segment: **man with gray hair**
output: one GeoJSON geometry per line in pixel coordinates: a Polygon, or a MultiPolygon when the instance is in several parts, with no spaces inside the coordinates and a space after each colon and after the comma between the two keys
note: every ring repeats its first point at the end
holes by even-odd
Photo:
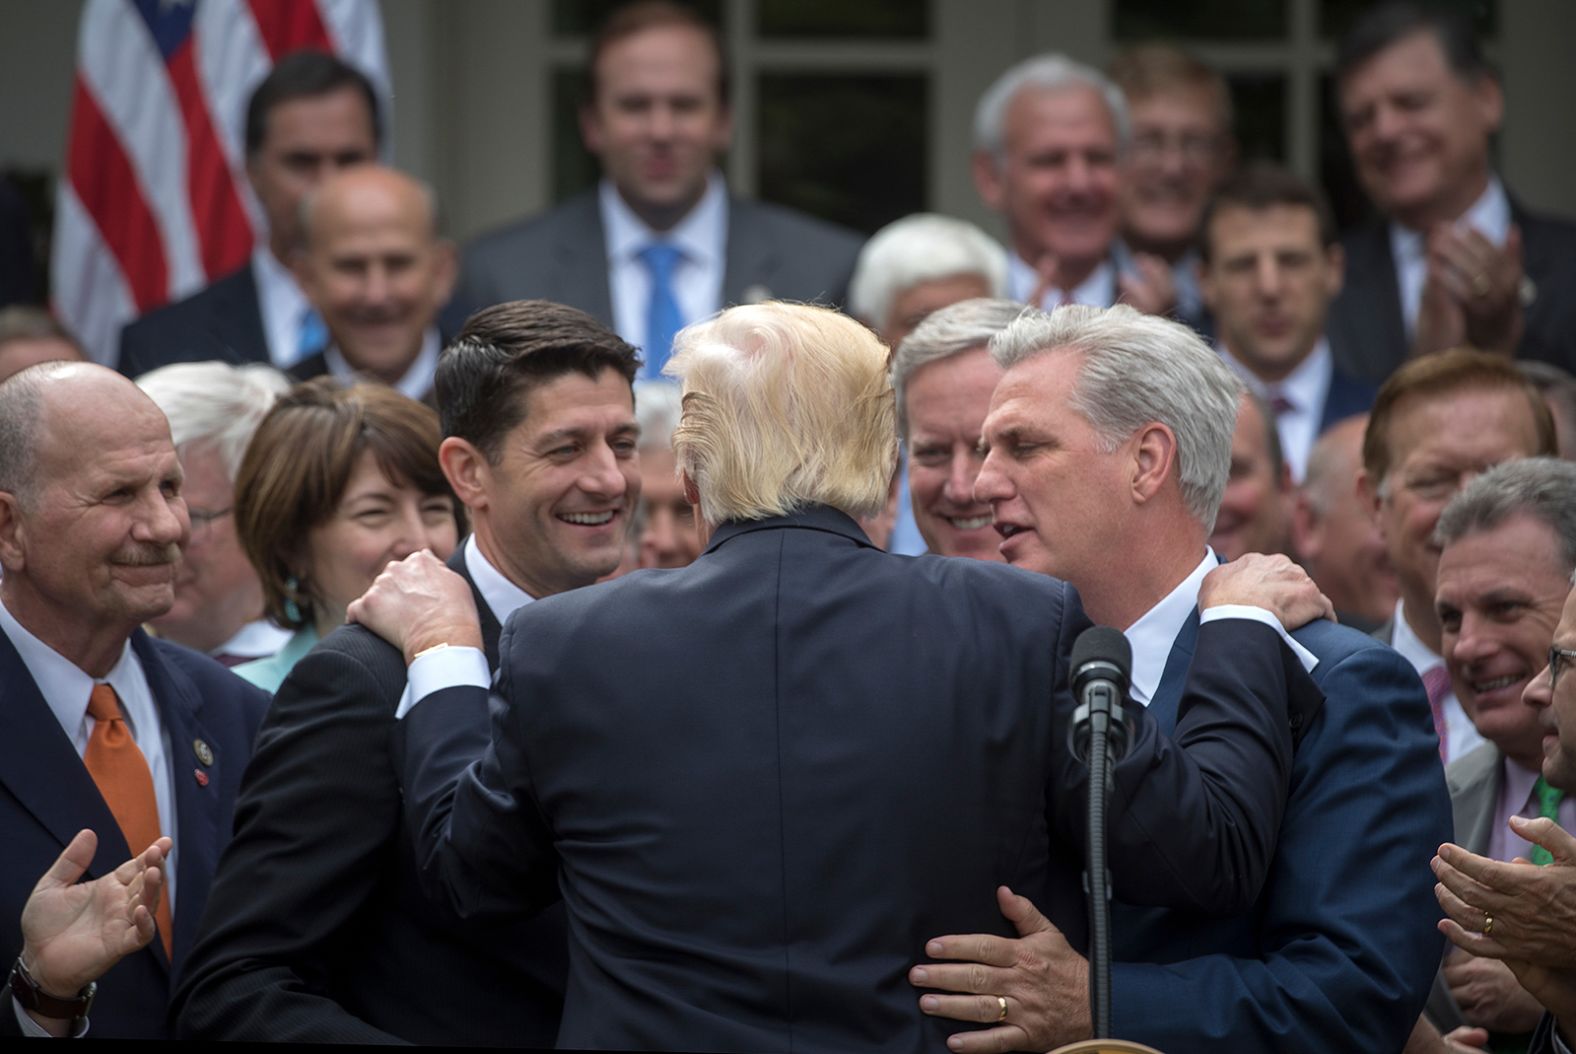
{"type": "Polygon", "coordinates": [[[700,553],[702,546],[694,508],[686,498],[678,476],[672,441],[681,412],[679,388],[668,380],[637,380],[634,387],[636,420],[640,428],[639,455],[642,494],[636,521],[637,564],[640,568],[688,566],[700,553]]]}
{"type": "MultiPolygon", "coordinates": [[[[1523,692],[1548,663],[1549,650],[1576,568],[1576,464],[1542,456],[1502,463],[1471,482],[1445,507],[1434,534],[1440,552],[1435,604],[1443,631],[1443,653],[1457,696],[1487,745],[1452,762],[1446,772],[1454,815],[1454,842],[1470,852],[1504,862],[1520,857],[1547,864],[1549,855],[1508,826],[1511,816],[1552,818],[1565,830],[1576,832],[1576,802],[1542,778],[1544,725],[1540,708],[1523,700],[1523,692]]],[[[1463,1025],[1507,1036],[1531,1034],[1543,1011],[1503,962],[1454,949],[1448,956],[1428,1006],[1428,1021],[1442,1033],[1463,1025]]]]}
{"type": "MultiPolygon", "coordinates": [[[[1042,897],[1079,942],[1084,915],[1078,877],[1083,778],[1065,745],[1073,705],[1065,657],[1086,621],[1066,584],[979,562],[897,558],[872,547],[852,519],[883,502],[896,451],[886,347],[854,320],[821,308],[771,303],[735,308],[680,333],[669,371],[683,380],[683,414],[674,443],[684,491],[699,508],[706,551],[690,568],[637,574],[521,608],[506,627],[492,741],[480,759],[454,733],[456,718],[486,719],[486,677],[421,696],[401,722],[407,814],[425,887],[461,913],[526,908],[561,889],[570,919],[570,974],[558,1044],[569,1047],[743,1050],[940,1049],[955,1026],[920,1013],[902,979],[919,934],[960,923],[1005,928],[990,892],[1008,883],[1042,897]]],[[[1134,711],[1132,750],[1116,770],[1116,793],[1135,821],[1112,832],[1115,881],[1130,897],[1227,909],[1251,901],[1290,743],[1288,707],[1303,721],[1313,686],[1263,616],[1218,619],[1201,633],[1201,651],[1231,656],[1233,676],[1199,682],[1172,746],[1161,746],[1151,721],[1134,711]]],[[[411,660],[412,685],[478,638],[466,591],[433,561],[413,558],[389,569],[351,614],[396,642],[411,660]]],[[[1324,605],[1291,564],[1265,560],[1223,570],[1206,587],[1213,602],[1269,604],[1300,620],[1324,605]]],[[[990,1001],[1002,1015],[1022,1010],[1001,996],[990,1001]]]]}
{"type": "Polygon", "coordinates": [[[992,527],[990,507],[974,497],[974,485],[982,459],[980,437],[991,395],[1002,374],[988,352],[989,341],[1022,313],[1023,305],[1011,300],[976,298],[944,307],[929,316],[895,349],[890,372],[897,399],[899,432],[908,450],[910,496],[915,524],[931,554],[1000,561],[1000,539],[992,527]]]}
{"type": "Polygon", "coordinates": [[[289,639],[290,633],[263,618],[262,584],[239,542],[233,514],[236,472],[256,428],[290,382],[272,367],[259,364],[237,366],[215,361],[166,365],[139,378],[137,383],[165,415],[185,474],[184,492],[191,520],[190,540],[183,550],[171,609],[150,623],[160,636],[206,653],[229,666],[274,654],[289,639]]]}
{"type": "Polygon", "coordinates": [[[1121,183],[1130,134],[1126,102],[1120,89],[1097,70],[1057,53],[1029,58],[1003,73],[982,96],[975,110],[972,169],[976,188],[985,204],[1004,217],[1008,234],[1009,297],[1044,307],[1075,303],[1106,307],[1121,300],[1147,312],[1162,313],[1175,308],[1175,292],[1168,265],[1160,257],[1126,253],[1119,243],[1121,183]]]}
{"type": "MultiPolygon", "coordinates": [[[[1113,910],[1112,1024],[1115,1034],[1171,1051],[1202,1050],[1229,1036],[1233,1051],[1398,1050],[1418,1017],[1439,959],[1426,858],[1449,831],[1449,808],[1422,684],[1403,658],[1364,634],[1320,620],[1295,632],[1326,699],[1320,714],[1300,729],[1290,794],[1268,881],[1253,905],[1230,919],[1117,904],[1113,910]]],[[[1180,680],[1204,661],[1195,598],[1216,561],[1206,544],[1227,480],[1240,383],[1219,356],[1183,325],[1121,307],[1028,312],[991,342],[992,354],[1005,371],[991,401],[976,497],[992,504],[1003,555],[1015,566],[1065,578],[1077,588],[1091,617],[1124,629],[1134,647],[1132,694],[1163,729],[1177,717],[1180,680]]],[[[1050,922],[1030,911],[1017,918],[1020,939],[942,936],[926,950],[955,964],[923,964],[910,977],[918,987],[966,993],[1000,993],[1023,1010],[953,1046],[961,1052],[1051,1048],[1089,1035],[1087,966],[1050,922]]],[[[922,996],[925,1011],[980,1022],[978,995],[922,996]]],[[[1134,821],[1113,810],[1113,830],[1134,821]]]]}

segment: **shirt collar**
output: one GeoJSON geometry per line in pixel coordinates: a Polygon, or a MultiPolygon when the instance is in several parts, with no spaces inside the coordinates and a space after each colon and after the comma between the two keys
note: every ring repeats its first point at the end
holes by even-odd
{"type": "Polygon", "coordinates": [[[1277,393],[1291,403],[1297,413],[1316,411],[1322,407],[1326,399],[1333,374],[1333,357],[1326,338],[1320,337],[1310,354],[1281,381],[1273,384],[1260,379],[1223,344],[1217,345],[1224,359],[1237,373],[1248,388],[1268,401],[1277,393]]]}
{"type": "Polygon", "coordinates": [[[1147,706],[1157,691],[1167,662],[1176,639],[1196,606],[1203,579],[1219,562],[1213,550],[1206,547],[1206,552],[1198,565],[1165,597],[1124,631],[1133,649],[1130,694],[1134,700],[1147,706]]]}
{"type": "MultiPolygon", "coordinates": [[[[280,328],[278,334],[270,333],[270,337],[285,342],[284,353],[287,361],[293,361],[296,350],[297,329],[303,314],[310,306],[290,270],[276,258],[264,238],[254,249],[251,258],[253,274],[256,286],[260,313],[266,324],[273,319],[280,328]]],[[[277,352],[274,356],[276,362],[280,361],[277,352]]]]}
{"type": "MultiPolygon", "coordinates": [[[[84,722],[92,689],[99,681],[89,675],[26,629],[0,601],[0,626],[15,648],[45,701],[68,736],[75,739],[84,722]]],[[[117,662],[103,681],[111,685],[122,700],[128,699],[136,689],[134,680],[140,676],[141,668],[128,639],[117,662]]]]}
{"type": "MultiPolygon", "coordinates": [[[[1098,307],[1109,307],[1115,300],[1115,269],[1109,258],[1100,263],[1081,284],[1071,290],[1071,302],[1098,307]]],[[[1026,303],[1039,283],[1038,272],[1014,252],[1008,252],[1009,288],[1012,298],[1026,303]]],[[[1030,306],[1043,307],[1049,302],[1051,310],[1060,305],[1065,291],[1054,287],[1047,290],[1044,302],[1030,306]]]]}
{"type": "Polygon", "coordinates": [[[289,642],[293,635],[292,631],[284,629],[265,619],[259,619],[246,624],[231,638],[209,653],[213,655],[226,655],[250,658],[261,658],[275,654],[289,642]]]}
{"type": "Polygon", "coordinates": [[[465,544],[464,556],[465,564],[478,590],[500,624],[504,623],[514,611],[532,602],[534,598],[495,568],[481,551],[473,533],[465,544]]]}
{"type": "Polygon", "coordinates": [[[1541,774],[1539,770],[1530,770],[1515,762],[1507,756],[1502,758],[1504,778],[1502,794],[1506,817],[1521,814],[1531,800],[1536,782],[1541,774]]]}
{"type": "Polygon", "coordinates": [[[1391,646],[1397,652],[1407,659],[1420,675],[1443,661],[1440,655],[1424,644],[1411,628],[1406,620],[1404,612],[1404,600],[1398,600],[1395,608],[1391,646]]]}
{"type": "MultiPolygon", "coordinates": [[[[435,327],[429,327],[424,334],[421,349],[409,368],[391,387],[409,398],[419,401],[425,398],[433,387],[436,367],[441,349],[441,339],[435,327]]],[[[332,345],[324,351],[325,364],[332,375],[343,383],[350,384],[365,378],[350,365],[336,345],[332,345]]]]}
{"type": "MultiPolygon", "coordinates": [[[[1472,227],[1497,246],[1502,246],[1508,236],[1511,220],[1509,200],[1502,183],[1494,173],[1490,173],[1485,190],[1455,223],[1458,228],[1472,227]]],[[[1413,230],[1393,221],[1389,226],[1392,255],[1398,263],[1422,261],[1425,251],[1424,232],[1413,230]]]]}
{"type": "Polygon", "coordinates": [[[721,175],[714,170],[708,176],[706,190],[695,206],[671,230],[659,232],[646,225],[622,198],[610,179],[603,178],[598,185],[598,198],[610,262],[632,259],[648,245],[660,241],[677,247],[687,261],[705,264],[721,260],[725,253],[727,210],[726,188],[721,175]]]}

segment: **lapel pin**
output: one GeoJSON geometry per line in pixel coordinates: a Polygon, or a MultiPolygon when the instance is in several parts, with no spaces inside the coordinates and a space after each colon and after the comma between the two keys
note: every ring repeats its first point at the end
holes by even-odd
{"type": "Polygon", "coordinates": [[[214,756],[212,748],[201,738],[194,740],[193,745],[194,753],[201,764],[205,766],[211,766],[214,761],[214,756]]]}
{"type": "Polygon", "coordinates": [[[194,769],[194,777],[199,787],[206,787],[209,783],[209,777],[206,772],[200,769],[194,769]]]}

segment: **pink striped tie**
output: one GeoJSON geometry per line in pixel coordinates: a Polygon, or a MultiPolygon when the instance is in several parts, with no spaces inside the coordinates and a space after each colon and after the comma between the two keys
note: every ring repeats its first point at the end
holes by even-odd
{"type": "Polygon", "coordinates": [[[1431,667],[1421,675],[1430,707],[1434,726],[1439,744],[1439,751],[1442,762],[1448,761],[1448,730],[1443,709],[1443,701],[1451,690],[1451,681],[1449,673],[1445,665],[1441,663],[1431,667]]]}

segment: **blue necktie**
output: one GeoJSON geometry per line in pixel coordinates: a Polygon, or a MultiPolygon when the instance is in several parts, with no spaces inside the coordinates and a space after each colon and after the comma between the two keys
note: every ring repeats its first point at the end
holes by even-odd
{"type": "Polygon", "coordinates": [[[293,365],[323,350],[328,342],[328,333],[321,317],[314,309],[308,307],[303,312],[298,322],[297,341],[293,365]]]}
{"type": "Polygon", "coordinates": [[[646,339],[641,376],[649,378],[661,378],[663,368],[670,354],[674,336],[685,324],[674,294],[672,280],[674,267],[682,257],[681,251],[672,245],[658,242],[650,245],[640,251],[639,256],[651,276],[651,289],[646,319],[646,339]]]}

